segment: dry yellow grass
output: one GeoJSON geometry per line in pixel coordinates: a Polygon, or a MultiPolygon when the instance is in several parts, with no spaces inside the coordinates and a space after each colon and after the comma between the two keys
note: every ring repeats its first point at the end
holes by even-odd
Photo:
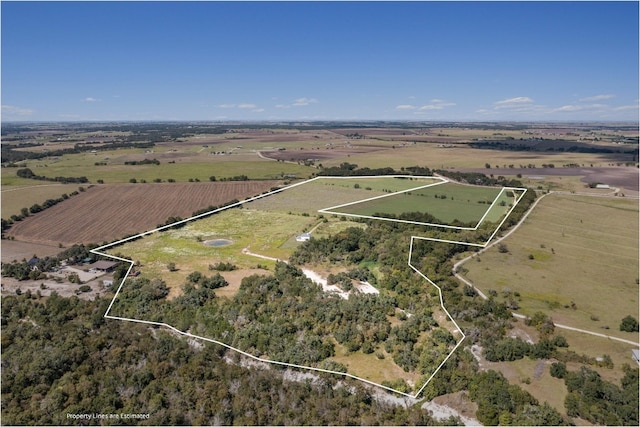
{"type": "Polygon", "coordinates": [[[500,253],[496,246],[481,255],[480,262],[470,261],[463,266],[469,272],[465,275],[485,293],[492,289],[501,293],[506,290],[520,293],[520,313],[529,315],[539,310],[548,314],[558,323],[633,340],[638,340],[638,335],[618,331],[621,319],[628,314],[637,316],[638,298],[638,204],[636,200],[560,195],[551,194],[542,200],[520,229],[504,242],[510,253],[500,253]]]}

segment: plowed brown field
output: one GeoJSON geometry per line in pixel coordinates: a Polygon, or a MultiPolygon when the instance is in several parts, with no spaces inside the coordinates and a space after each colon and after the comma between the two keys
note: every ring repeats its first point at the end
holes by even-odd
{"type": "Polygon", "coordinates": [[[242,200],[261,193],[279,184],[279,181],[244,181],[242,182],[228,182],[145,184],[119,184],[95,186],[76,196],[13,225],[6,234],[13,237],[17,240],[50,245],[82,243],[98,243],[115,240],[128,235],[140,233],[154,228],[172,216],[187,218],[195,211],[210,206],[217,206],[235,199],[242,200]]]}

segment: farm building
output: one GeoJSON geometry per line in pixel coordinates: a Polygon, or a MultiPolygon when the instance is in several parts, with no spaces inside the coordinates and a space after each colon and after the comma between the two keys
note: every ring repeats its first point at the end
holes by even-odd
{"type": "Polygon", "coordinates": [[[37,271],[38,269],[37,263],[39,262],[39,258],[35,257],[33,257],[28,261],[28,265],[31,270],[37,271]]]}
{"type": "Polygon", "coordinates": [[[632,349],[632,357],[635,361],[640,363],[640,350],[636,349],[632,349]]]}
{"type": "Polygon", "coordinates": [[[296,236],[296,241],[301,242],[305,242],[310,240],[311,236],[311,234],[309,233],[303,233],[303,234],[296,236]]]}
{"type": "Polygon", "coordinates": [[[610,189],[610,186],[607,184],[597,184],[596,187],[596,189],[610,189]]]}
{"type": "Polygon", "coordinates": [[[109,272],[113,271],[118,264],[117,262],[107,261],[97,261],[87,266],[91,269],[95,269],[96,270],[105,272],[109,272]]]}

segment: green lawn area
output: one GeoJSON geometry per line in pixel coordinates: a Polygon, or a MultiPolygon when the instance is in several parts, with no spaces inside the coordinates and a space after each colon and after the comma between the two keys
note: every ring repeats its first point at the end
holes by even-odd
{"type": "Polygon", "coordinates": [[[633,200],[551,194],[541,201],[522,226],[505,241],[509,253],[501,253],[496,246],[479,256],[481,262],[469,261],[463,266],[467,271],[466,276],[485,293],[492,289],[502,295],[503,291],[519,292],[519,312],[528,315],[540,310],[548,314],[558,323],[637,341],[639,335],[619,331],[619,325],[622,318],[629,314],[638,316],[638,261],[639,257],[638,238],[638,202],[633,200]]]}
{"type": "MultiPolygon", "coordinates": [[[[373,200],[358,203],[333,209],[331,211],[338,214],[342,213],[366,216],[378,216],[375,214],[387,214],[398,215],[408,212],[425,212],[431,214],[443,224],[450,224],[457,220],[466,223],[472,223],[474,227],[487,211],[502,189],[495,187],[485,187],[465,186],[453,183],[446,183],[404,193],[391,195],[373,200]]],[[[502,208],[501,216],[505,213],[508,208],[508,204],[502,208]]]]}
{"type": "Polygon", "coordinates": [[[430,179],[402,179],[386,177],[341,179],[321,177],[315,180],[307,182],[282,192],[251,203],[246,207],[277,212],[287,212],[306,213],[314,215],[320,210],[337,204],[348,203],[372,197],[388,194],[388,191],[400,191],[440,181],[430,179]]]}

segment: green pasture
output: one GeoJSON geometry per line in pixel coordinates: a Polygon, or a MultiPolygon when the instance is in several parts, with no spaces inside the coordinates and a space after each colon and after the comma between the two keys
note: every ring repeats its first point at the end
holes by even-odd
{"type": "MultiPolygon", "coordinates": [[[[465,186],[453,183],[447,183],[403,193],[332,209],[335,214],[343,213],[355,215],[370,216],[377,214],[387,214],[398,215],[408,212],[425,212],[432,215],[444,224],[450,224],[456,220],[476,225],[487,211],[500,192],[501,188],[491,187],[483,187],[465,186]]],[[[505,202],[505,206],[499,206],[492,211],[492,217],[500,217],[508,210],[509,204],[505,202]]]]}
{"type": "Polygon", "coordinates": [[[465,276],[486,294],[490,290],[497,290],[499,297],[514,298],[520,306],[519,313],[530,315],[537,311],[544,311],[558,323],[637,341],[639,334],[620,332],[619,328],[620,320],[628,314],[638,316],[638,261],[639,257],[638,202],[634,200],[550,194],[541,201],[522,226],[504,242],[508,252],[500,252],[498,246],[493,247],[475,259],[464,264],[465,276]]]}
{"type": "Polygon", "coordinates": [[[350,178],[342,179],[322,177],[312,181],[306,182],[281,192],[253,202],[247,206],[252,208],[270,211],[316,214],[318,210],[339,204],[349,203],[368,198],[388,194],[388,192],[400,191],[440,181],[426,178],[402,179],[387,177],[363,178],[350,178]]]}
{"type": "Polygon", "coordinates": [[[272,266],[275,262],[242,253],[245,248],[254,253],[280,259],[287,259],[295,248],[283,246],[291,238],[314,225],[317,219],[299,215],[261,211],[250,209],[229,209],[205,218],[191,222],[179,229],[157,232],[138,240],[115,247],[107,251],[112,254],[120,254],[141,264],[141,270],[145,276],[162,278],[171,286],[180,286],[190,272],[197,271],[208,274],[208,265],[220,262],[230,262],[242,268],[251,268],[259,264],[272,266]],[[219,238],[230,239],[232,244],[222,247],[213,247],[205,245],[205,241],[219,238]],[[179,271],[169,272],[166,266],[173,261],[179,271]]]}

